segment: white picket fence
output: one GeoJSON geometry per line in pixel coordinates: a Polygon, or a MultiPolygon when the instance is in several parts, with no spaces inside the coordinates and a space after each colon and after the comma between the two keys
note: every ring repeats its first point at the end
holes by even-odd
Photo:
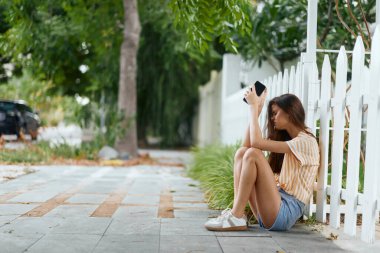
{"type": "MultiPolygon", "coordinates": [[[[339,228],[341,223],[340,215],[344,212],[344,232],[352,236],[357,234],[357,215],[362,214],[361,239],[366,242],[375,242],[375,225],[379,218],[380,200],[380,172],[380,112],[380,26],[378,26],[372,40],[371,54],[367,54],[367,59],[371,59],[369,67],[365,66],[365,52],[362,39],[358,37],[353,51],[348,53],[342,45],[336,63],[336,75],[332,75],[332,71],[329,56],[325,55],[320,77],[316,62],[308,74],[308,80],[303,80],[305,76],[305,66],[301,62],[287,70],[263,81],[268,88],[267,102],[273,97],[287,93],[292,93],[298,96],[303,102],[307,119],[307,124],[319,138],[321,157],[321,164],[317,180],[315,185],[316,197],[310,204],[308,213],[316,212],[317,221],[326,222],[326,213],[329,213],[330,227],[339,228]],[[361,148],[365,158],[364,171],[364,188],[363,193],[359,192],[359,177],[361,148]],[[348,133],[348,151],[344,151],[344,138],[348,133]],[[345,188],[342,184],[343,169],[346,169],[345,188]],[[352,77],[348,82],[348,69],[351,69],[352,77]],[[331,183],[328,184],[328,172],[331,173],[331,183]],[[352,57],[352,64],[349,66],[348,55],[352,57]],[[344,166],[344,155],[347,159],[344,166]]],[[[236,69],[229,71],[227,63],[223,68],[222,84],[221,137],[222,143],[232,143],[241,137],[247,127],[248,117],[248,108],[241,100],[243,96],[244,88],[232,94],[228,94],[226,86],[236,82],[236,69]]],[[[265,133],[266,106],[259,119],[265,133]]],[[[235,56],[229,56],[235,61],[235,56]]]]}
{"type": "MultiPolygon", "coordinates": [[[[333,89],[329,55],[325,55],[321,75],[321,80],[319,80],[318,69],[315,63],[309,81],[308,93],[306,97],[302,85],[302,63],[290,69],[290,74],[287,70],[264,81],[269,91],[268,101],[274,97],[286,93],[293,93],[302,99],[307,98],[307,102],[304,106],[307,114],[307,123],[314,133],[318,132],[321,156],[321,164],[315,189],[317,194],[315,206],[310,209],[316,211],[317,221],[326,222],[326,213],[329,212],[330,227],[340,228],[340,215],[344,212],[344,232],[352,236],[356,235],[358,214],[362,213],[362,220],[361,237],[364,242],[375,242],[375,224],[379,217],[380,201],[380,173],[378,173],[380,166],[380,109],[379,105],[380,85],[380,27],[377,27],[372,43],[369,68],[365,66],[365,51],[361,37],[358,37],[352,54],[352,77],[349,92],[345,93],[348,86],[347,80],[348,60],[345,48],[341,47],[336,64],[336,76],[335,85],[333,89]],[[358,193],[361,143],[365,143],[365,173],[363,193],[358,193]],[[346,163],[346,187],[342,188],[342,181],[344,146],[344,132],[348,130],[348,147],[346,163]],[[331,185],[327,185],[329,168],[331,172],[331,185]],[[349,116],[347,123],[345,117],[348,110],[349,116]],[[332,142],[330,146],[330,134],[332,142]],[[331,150],[331,154],[329,158],[329,150],[331,150]],[[346,123],[350,126],[345,128],[346,123]],[[330,201],[327,203],[328,195],[330,201]],[[319,127],[316,126],[319,120],[319,127]]],[[[266,119],[264,111],[259,121],[263,127],[266,119]]]]}

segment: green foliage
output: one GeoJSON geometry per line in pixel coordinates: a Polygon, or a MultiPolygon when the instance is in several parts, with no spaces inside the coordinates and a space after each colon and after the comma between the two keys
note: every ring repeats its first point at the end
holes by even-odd
{"type": "Polygon", "coordinates": [[[205,191],[210,207],[217,209],[223,209],[232,206],[234,196],[233,177],[233,171],[234,155],[240,144],[224,146],[217,145],[202,148],[197,147],[192,149],[194,158],[193,162],[190,166],[188,172],[189,176],[201,182],[201,186],[205,191]]]}
{"type": "MultiPolygon", "coordinates": [[[[0,54],[14,64],[27,70],[33,79],[45,85],[41,91],[45,92],[50,98],[72,96],[78,94],[90,98],[90,103],[84,106],[78,106],[73,97],[70,103],[60,102],[69,108],[64,113],[66,121],[78,123],[82,126],[99,129],[100,116],[99,109],[106,110],[107,141],[113,143],[121,128],[116,124],[120,119],[117,110],[117,96],[119,73],[119,61],[120,47],[123,36],[123,2],[119,0],[104,1],[68,0],[57,1],[51,0],[0,1],[0,18],[5,21],[0,38],[0,54]],[[87,66],[88,70],[84,73],[78,70],[80,66],[87,66]],[[104,96],[104,103],[99,102],[104,96]]],[[[138,7],[142,25],[138,63],[137,89],[138,93],[138,111],[137,117],[139,138],[144,139],[148,132],[163,137],[163,146],[188,145],[192,142],[191,138],[192,120],[198,101],[198,85],[207,82],[211,69],[221,69],[221,56],[212,50],[208,50],[203,55],[196,49],[185,50],[186,33],[174,29],[174,18],[168,6],[168,0],[151,1],[139,0],[138,7]]],[[[55,115],[51,113],[43,116],[55,115]]]]}
{"type": "MultiPolygon", "coordinates": [[[[176,22],[185,28],[189,44],[201,50],[205,50],[210,42],[219,37],[223,41],[226,48],[233,52],[239,52],[245,59],[254,60],[259,63],[272,57],[278,61],[283,69],[283,63],[299,57],[300,53],[306,50],[307,8],[308,1],[304,0],[299,1],[293,0],[253,1],[254,3],[236,0],[232,1],[176,0],[171,0],[171,8],[175,14],[176,22]]],[[[341,44],[352,50],[357,35],[362,35],[368,50],[369,34],[366,27],[365,20],[369,23],[375,23],[375,0],[346,2],[338,1],[338,10],[343,20],[339,19],[334,0],[320,0],[318,6],[318,47],[332,49],[339,49],[341,44]],[[345,28],[342,21],[351,29],[352,33],[345,28]]],[[[323,58],[322,53],[319,60],[323,58]]]]}
{"type": "Polygon", "coordinates": [[[162,137],[161,147],[184,146],[192,144],[192,120],[198,104],[198,87],[209,80],[210,70],[221,68],[221,56],[211,49],[201,55],[198,49],[192,48],[185,50],[186,36],[183,32],[173,29],[173,20],[169,9],[158,5],[165,4],[165,1],[150,2],[139,0],[142,23],[141,41],[138,56],[137,90],[138,94],[138,131],[140,138],[149,135],[162,137]]]}
{"type": "Polygon", "coordinates": [[[48,153],[43,150],[43,149],[36,147],[31,146],[27,148],[18,150],[11,150],[5,149],[1,150],[0,155],[0,161],[3,163],[8,163],[12,164],[17,163],[30,163],[28,164],[42,163],[46,162],[49,158],[48,157],[48,153]]]}
{"type": "Polygon", "coordinates": [[[51,91],[53,84],[49,81],[43,81],[33,76],[30,71],[24,70],[21,76],[17,77],[13,77],[9,79],[8,83],[4,84],[0,84],[0,99],[19,100],[23,100],[35,110],[38,112],[42,121],[42,125],[47,125],[52,126],[56,125],[67,117],[68,118],[72,117],[73,112],[81,110],[82,106],[77,103],[73,97],[69,96],[62,96],[56,95],[51,91]]]}
{"type": "Polygon", "coordinates": [[[228,50],[237,53],[237,43],[234,38],[234,34],[238,33],[241,35],[249,34],[252,27],[247,13],[249,13],[252,7],[249,1],[245,0],[218,0],[214,1],[196,0],[170,0],[170,6],[175,15],[175,23],[185,28],[187,36],[189,40],[187,46],[191,45],[205,53],[211,43],[215,38],[219,38],[219,41],[223,43],[228,50]]]}
{"type": "Polygon", "coordinates": [[[253,59],[259,62],[264,61],[271,57],[273,57],[278,60],[280,64],[298,57],[305,48],[306,26],[307,4],[307,0],[275,0],[273,1],[259,1],[262,3],[260,12],[256,10],[249,15],[253,26],[252,33],[248,36],[239,36],[240,53],[247,59],[251,60],[253,59]]]}
{"type": "MultiPolygon", "coordinates": [[[[282,69],[284,63],[299,57],[300,53],[306,51],[307,15],[307,5],[308,1],[304,0],[299,1],[293,0],[276,0],[272,1],[260,1],[260,11],[255,10],[249,14],[253,25],[252,34],[249,36],[239,36],[239,44],[240,52],[244,58],[260,62],[272,57],[278,60],[282,69]]],[[[349,49],[353,49],[356,37],[352,35],[343,25],[339,19],[335,7],[335,1],[331,0],[320,0],[318,3],[318,48],[339,49],[341,45],[345,45],[349,49]]],[[[346,3],[344,4],[339,1],[338,9],[342,16],[342,20],[353,30],[356,35],[360,35],[362,30],[364,39],[369,36],[357,1],[351,1],[353,16],[358,19],[359,27],[350,15],[346,3]]],[[[376,1],[371,0],[361,4],[367,21],[372,24],[375,20],[374,11],[376,1]]],[[[320,64],[323,59],[323,54],[318,54],[320,64]]]]}
{"type": "Polygon", "coordinates": [[[96,160],[98,159],[97,155],[99,150],[105,144],[101,138],[95,138],[93,141],[89,142],[82,143],[81,146],[72,146],[67,143],[56,145],[51,146],[49,142],[43,141],[38,142],[37,144],[29,145],[28,144],[26,148],[14,150],[6,149],[2,149],[0,153],[0,162],[13,164],[17,163],[40,164],[49,163],[55,160],[64,159],[79,159],[96,160]]]}

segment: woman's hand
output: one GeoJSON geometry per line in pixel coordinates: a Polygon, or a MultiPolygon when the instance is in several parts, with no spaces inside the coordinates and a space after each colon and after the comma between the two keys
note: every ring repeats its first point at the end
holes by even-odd
{"type": "Polygon", "coordinates": [[[257,96],[256,91],[254,86],[253,84],[245,93],[245,97],[249,105],[256,105],[260,108],[262,108],[265,102],[266,97],[267,93],[267,89],[265,89],[261,96],[257,96]]]}

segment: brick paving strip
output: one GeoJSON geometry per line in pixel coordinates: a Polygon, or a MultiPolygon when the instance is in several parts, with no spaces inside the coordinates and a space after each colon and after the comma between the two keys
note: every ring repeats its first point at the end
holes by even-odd
{"type": "Polygon", "coordinates": [[[169,189],[164,189],[166,190],[162,190],[160,196],[160,200],[158,212],[158,218],[174,218],[174,217],[173,197],[169,189]]]}
{"type": "Polygon", "coordinates": [[[100,178],[111,170],[110,168],[104,168],[99,171],[95,172],[88,177],[84,179],[73,188],[64,193],[59,194],[43,203],[30,211],[22,215],[24,217],[41,217],[43,216],[57,207],[61,205],[68,199],[74,195],[81,189],[90,184],[98,178],[100,178]]]}
{"type": "Polygon", "coordinates": [[[126,187],[128,185],[129,179],[126,179],[125,181],[121,183],[115,191],[111,193],[103,203],[99,205],[97,209],[91,214],[91,217],[112,217],[112,216],[122,203],[123,199],[125,198],[127,194],[126,187]]]}

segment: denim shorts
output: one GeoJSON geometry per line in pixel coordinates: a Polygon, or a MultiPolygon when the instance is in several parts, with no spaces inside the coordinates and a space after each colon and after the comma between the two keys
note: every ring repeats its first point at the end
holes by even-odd
{"type": "Polygon", "coordinates": [[[273,231],[285,231],[290,229],[302,215],[304,210],[305,204],[291,195],[285,192],[283,189],[279,188],[279,192],[281,196],[280,208],[275,221],[270,228],[266,228],[262,222],[262,221],[259,215],[259,223],[260,227],[273,231]]]}

